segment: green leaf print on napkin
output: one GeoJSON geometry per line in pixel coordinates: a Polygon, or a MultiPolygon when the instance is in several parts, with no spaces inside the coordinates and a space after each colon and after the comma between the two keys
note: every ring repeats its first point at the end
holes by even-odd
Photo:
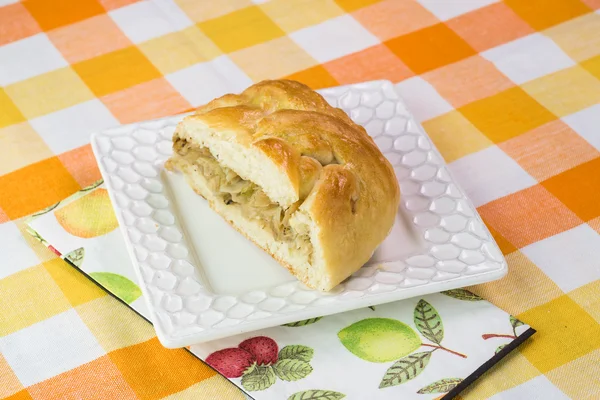
{"type": "Polygon", "coordinates": [[[481,301],[484,299],[483,298],[465,289],[459,288],[461,289],[456,289],[440,292],[443,294],[447,296],[452,297],[459,300],[470,301],[481,301]]]}
{"type": "Polygon", "coordinates": [[[415,325],[422,335],[431,341],[437,344],[440,344],[444,336],[444,329],[442,321],[437,311],[425,300],[421,299],[415,308],[413,317],[415,325]]]}
{"type": "Polygon", "coordinates": [[[455,388],[455,387],[464,380],[461,378],[444,378],[430,384],[424,387],[417,391],[418,394],[427,394],[442,393],[446,393],[455,388]]]}
{"type": "Polygon", "coordinates": [[[282,325],[282,326],[291,327],[299,327],[308,325],[313,324],[317,322],[323,318],[321,317],[316,317],[310,319],[299,321],[282,325]]]}
{"type": "Polygon", "coordinates": [[[25,229],[32,237],[47,247],[56,254],[59,255],[61,254],[55,249],[36,231],[28,225],[27,225],[25,229]]]}
{"type": "Polygon", "coordinates": [[[338,332],[338,336],[341,342],[351,353],[360,358],[367,361],[380,363],[387,362],[397,359],[411,353],[421,346],[421,340],[415,331],[409,326],[398,320],[387,318],[368,318],[359,321],[345,328],[338,332]]]}
{"type": "Polygon", "coordinates": [[[421,373],[429,363],[431,356],[431,350],[426,352],[414,353],[395,362],[386,372],[379,386],[379,389],[398,385],[413,379],[421,373]]]}
{"type": "Polygon", "coordinates": [[[304,378],[310,374],[313,369],[309,363],[298,359],[280,359],[277,363],[273,365],[273,369],[276,375],[281,379],[285,381],[296,381],[304,378]]]}
{"type": "Polygon", "coordinates": [[[88,274],[95,280],[119,298],[129,304],[134,301],[142,295],[140,288],[133,282],[124,276],[107,272],[93,272],[88,274]]]}
{"type": "Polygon", "coordinates": [[[85,251],[83,247],[72,251],[65,255],[64,258],[70,262],[77,267],[80,268],[83,262],[83,260],[85,255],[85,251]]]}
{"type": "Polygon", "coordinates": [[[287,400],[339,400],[344,398],[346,396],[343,394],[338,392],[326,390],[305,390],[307,391],[298,392],[290,396],[287,400]]]}
{"type": "Polygon", "coordinates": [[[61,202],[60,201],[39,211],[31,215],[32,218],[40,216],[49,212],[53,210],[59,206],[61,202]]]}
{"type": "MultiPolygon", "coordinates": [[[[521,321],[517,319],[513,316],[511,315],[509,318],[512,328],[515,329],[519,326],[521,326],[525,324],[521,321]]],[[[516,331],[515,334],[516,336],[516,331]]]]}
{"type": "Polygon", "coordinates": [[[81,189],[80,192],[86,192],[94,189],[104,183],[104,181],[103,179],[99,179],[90,185],[81,189]]]}
{"type": "MultiPolygon", "coordinates": [[[[444,337],[444,328],[442,319],[437,310],[429,303],[422,298],[417,304],[413,312],[413,321],[420,333],[427,339],[435,344],[422,343],[420,338],[416,337],[419,344],[415,349],[410,350],[410,353],[420,347],[426,347],[433,348],[429,351],[420,352],[410,354],[395,362],[386,372],[379,386],[380,389],[401,384],[413,379],[421,373],[427,366],[433,353],[440,350],[450,353],[463,358],[467,358],[467,356],[456,351],[448,349],[441,344],[444,337]]],[[[385,348],[388,347],[377,342],[373,344],[385,348]]]]}
{"type": "Polygon", "coordinates": [[[308,362],[312,359],[314,352],[312,348],[306,346],[300,345],[290,345],[286,346],[280,350],[278,358],[281,359],[296,359],[308,362]]]}
{"type": "Polygon", "coordinates": [[[274,384],[276,380],[275,374],[273,370],[270,366],[257,366],[247,373],[243,375],[241,382],[244,388],[249,391],[257,391],[264,390],[268,388],[274,384]]]}

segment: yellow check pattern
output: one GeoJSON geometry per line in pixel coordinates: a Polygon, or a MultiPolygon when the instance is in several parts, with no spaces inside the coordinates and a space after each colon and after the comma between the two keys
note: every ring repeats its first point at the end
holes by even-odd
{"type": "Polygon", "coordinates": [[[511,270],[505,279],[471,289],[539,331],[532,339],[462,395],[467,399],[557,398],[600,399],[600,99],[600,0],[476,0],[468,1],[390,0],[239,0],[217,1],[173,0],[0,0],[0,233],[2,253],[0,272],[0,397],[13,399],[116,398],[169,399],[240,398],[234,386],[185,352],[162,349],[150,327],[64,263],[24,231],[24,217],[65,198],[100,178],[89,144],[89,133],[108,127],[183,112],[226,92],[237,91],[261,79],[289,77],[317,88],[376,79],[391,79],[438,147],[502,248],[511,270]]]}

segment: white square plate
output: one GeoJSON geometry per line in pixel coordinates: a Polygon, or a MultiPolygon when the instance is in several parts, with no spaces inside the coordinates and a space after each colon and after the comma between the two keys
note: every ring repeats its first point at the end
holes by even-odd
{"type": "Polygon", "coordinates": [[[355,121],[364,126],[393,166],[401,187],[401,202],[393,231],[367,264],[353,276],[328,293],[316,292],[305,287],[265,253],[252,244],[209,209],[205,201],[188,187],[182,176],[168,172],[162,167],[172,151],[171,137],[182,115],[114,128],[92,136],[92,144],[124,234],[127,247],[141,282],[159,339],[166,347],[175,348],[287,323],[498,279],[507,273],[507,265],[499,249],[471,203],[453,179],[440,155],[421,127],[409,113],[390,81],[375,81],[319,91],[331,104],[344,110],[355,121]]]}

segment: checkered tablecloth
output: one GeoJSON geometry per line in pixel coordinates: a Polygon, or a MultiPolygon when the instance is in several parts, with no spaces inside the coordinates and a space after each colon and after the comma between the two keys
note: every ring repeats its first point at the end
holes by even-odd
{"type": "Polygon", "coordinates": [[[0,397],[15,399],[129,399],[240,398],[232,385],[183,350],[166,350],[159,344],[150,326],[87,280],[24,232],[24,217],[58,201],[100,178],[89,144],[89,133],[111,126],[183,112],[225,92],[237,91],[260,79],[288,77],[317,88],[375,79],[391,79],[438,147],[494,235],[510,264],[507,278],[471,289],[539,330],[536,336],[462,395],[466,399],[599,399],[600,395],[600,16],[600,0],[421,0],[417,1],[331,0],[214,0],[0,0],[0,397]],[[224,88],[215,77],[226,76],[230,86],[224,88]]]}

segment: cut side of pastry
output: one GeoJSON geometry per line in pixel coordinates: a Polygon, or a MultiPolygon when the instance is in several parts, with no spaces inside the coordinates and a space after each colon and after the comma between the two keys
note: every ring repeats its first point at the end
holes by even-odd
{"type": "Polygon", "coordinates": [[[262,81],[238,95],[226,95],[203,106],[179,124],[173,137],[173,155],[166,164],[167,169],[181,171],[194,191],[206,199],[211,207],[241,233],[270,254],[300,280],[312,288],[325,291],[332,289],[364,265],[392,229],[399,202],[399,188],[392,168],[363,128],[356,124],[341,110],[331,107],[320,95],[294,80],[262,81]]]}

